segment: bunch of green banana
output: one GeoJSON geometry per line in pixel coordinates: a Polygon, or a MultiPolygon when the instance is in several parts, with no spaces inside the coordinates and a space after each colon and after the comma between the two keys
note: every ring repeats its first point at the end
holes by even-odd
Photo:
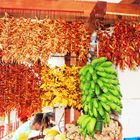
{"type": "MultiPolygon", "coordinates": [[[[88,64],[81,69],[79,75],[80,73],[80,88],[82,92],[82,104],[84,113],[87,118],[94,118],[96,123],[94,129],[94,130],[98,130],[101,131],[102,129],[102,125],[110,122],[110,115],[112,111],[114,111],[120,114],[121,114],[122,110],[122,104],[121,99],[122,95],[120,91],[118,77],[117,79],[117,74],[115,70],[112,66],[112,62],[108,61],[107,60],[105,57],[101,57],[96,59],[95,59],[90,63],[92,64],[88,64]]],[[[85,135],[88,131],[82,127],[82,134],[85,135]]],[[[81,123],[78,123],[80,126],[81,128],[81,123]]],[[[90,134],[92,136],[89,132],[88,134],[90,134]]]]}
{"type": "Polygon", "coordinates": [[[88,115],[84,115],[80,117],[79,118],[77,122],[80,127],[80,135],[81,133],[84,137],[85,139],[86,137],[87,134],[93,137],[91,138],[94,138],[94,130],[96,123],[96,119],[92,117],[91,117],[88,115]]]}

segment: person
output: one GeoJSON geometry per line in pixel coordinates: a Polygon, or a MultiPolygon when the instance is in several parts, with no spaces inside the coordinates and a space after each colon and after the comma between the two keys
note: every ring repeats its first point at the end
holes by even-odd
{"type": "Polygon", "coordinates": [[[34,118],[33,120],[29,120],[23,124],[17,129],[12,138],[12,140],[18,140],[18,136],[22,133],[32,130],[36,130],[37,131],[41,130],[41,131],[45,128],[49,127],[51,124],[50,122],[51,120],[54,116],[54,114],[50,112],[48,113],[37,113],[34,118]]]}

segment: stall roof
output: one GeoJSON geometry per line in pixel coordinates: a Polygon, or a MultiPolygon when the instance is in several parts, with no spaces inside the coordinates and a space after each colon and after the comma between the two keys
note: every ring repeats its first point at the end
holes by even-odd
{"type": "MultiPolygon", "coordinates": [[[[44,18],[44,16],[48,15],[51,17],[56,17],[61,16],[59,17],[65,16],[70,17],[74,17],[86,19],[89,18],[91,12],[95,6],[97,2],[96,0],[83,1],[77,0],[78,1],[70,0],[10,0],[1,0],[0,5],[0,15],[3,16],[5,12],[6,12],[12,16],[16,16],[18,17],[22,15],[22,16],[29,17],[33,17],[37,16],[39,18],[44,18]]],[[[114,19],[119,15],[127,17],[132,17],[135,19],[139,20],[140,14],[140,0],[121,0],[121,2],[119,3],[107,3],[106,16],[104,17],[114,19]]]]}

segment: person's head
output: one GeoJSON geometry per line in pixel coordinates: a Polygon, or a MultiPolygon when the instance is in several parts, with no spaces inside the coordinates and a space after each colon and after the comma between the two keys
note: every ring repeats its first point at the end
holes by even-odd
{"type": "Polygon", "coordinates": [[[52,114],[44,113],[37,113],[34,118],[32,125],[32,129],[35,130],[40,130],[44,128],[45,127],[49,127],[50,122],[50,118],[54,117],[53,116],[53,112],[52,114]]]}

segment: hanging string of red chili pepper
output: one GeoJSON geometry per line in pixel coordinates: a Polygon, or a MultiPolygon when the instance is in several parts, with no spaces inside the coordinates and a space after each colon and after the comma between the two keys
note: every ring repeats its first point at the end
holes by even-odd
{"type": "Polygon", "coordinates": [[[47,18],[42,20],[43,21],[34,21],[30,19],[19,18],[19,19],[14,18],[11,18],[7,19],[0,19],[0,44],[2,44],[3,50],[3,56],[2,58],[3,62],[8,62],[15,61],[18,63],[26,62],[31,63],[35,63],[39,58],[41,61],[41,63],[46,65],[48,59],[51,54],[59,53],[63,53],[65,56],[68,52],[72,52],[76,53],[79,59],[79,65],[84,65],[86,62],[89,46],[90,48],[90,33],[87,29],[84,23],[80,22],[74,22],[70,23],[63,20],[52,20],[47,18]]]}
{"type": "Polygon", "coordinates": [[[5,64],[1,63],[0,66],[0,115],[2,115],[6,112],[8,112],[14,109],[18,109],[16,110],[19,111],[23,114],[27,116],[31,116],[33,112],[42,110],[41,109],[40,90],[39,86],[41,85],[39,84],[40,80],[39,73],[37,73],[35,72],[40,70],[39,66],[35,67],[29,67],[22,64],[5,64]]]}
{"type": "Polygon", "coordinates": [[[113,32],[111,36],[107,30],[98,32],[98,40],[99,44],[98,45],[99,53],[99,57],[104,56],[108,58],[108,60],[112,61],[116,66],[123,70],[127,68],[132,69],[136,69],[140,64],[140,31],[139,29],[140,25],[139,23],[129,22],[123,20],[119,21],[113,26],[113,32]]]}

